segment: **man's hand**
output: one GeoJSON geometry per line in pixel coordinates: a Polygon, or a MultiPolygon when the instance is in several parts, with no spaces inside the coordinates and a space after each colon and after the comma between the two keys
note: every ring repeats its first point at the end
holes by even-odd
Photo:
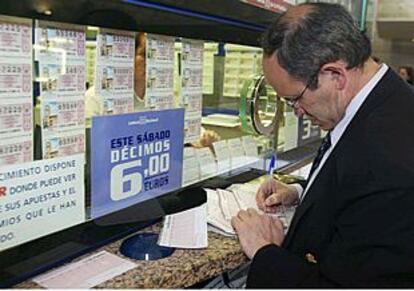
{"type": "Polygon", "coordinates": [[[235,216],[231,220],[232,225],[238,235],[240,243],[244,252],[250,259],[253,258],[257,251],[264,246],[270,244],[275,244],[280,246],[284,238],[284,234],[282,222],[276,217],[264,214],[260,214],[255,210],[251,208],[246,210],[242,210],[235,216]]]}
{"type": "Polygon", "coordinates": [[[197,148],[208,147],[212,150],[213,150],[213,143],[219,141],[221,138],[215,131],[211,130],[205,130],[201,135],[199,139],[194,144],[193,142],[193,147],[197,148]]]}
{"type": "Polygon", "coordinates": [[[289,185],[281,182],[274,179],[268,179],[261,185],[256,195],[256,201],[258,208],[265,212],[269,212],[273,213],[277,211],[276,210],[278,205],[293,206],[298,200],[298,194],[295,187],[289,185]]]}

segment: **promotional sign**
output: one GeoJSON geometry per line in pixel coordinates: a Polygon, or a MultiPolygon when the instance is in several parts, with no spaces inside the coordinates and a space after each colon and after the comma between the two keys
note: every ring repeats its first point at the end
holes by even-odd
{"type": "Polygon", "coordinates": [[[15,99],[9,98],[11,99],[3,99],[0,103],[0,138],[6,138],[25,135],[32,133],[33,123],[32,108],[32,104],[30,100],[17,98],[15,99]]]}
{"type": "Polygon", "coordinates": [[[97,37],[97,58],[104,63],[106,62],[114,64],[122,62],[129,63],[133,60],[135,52],[135,36],[133,32],[101,28],[97,37]]]}
{"type": "Polygon", "coordinates": [[[31,60],[32,52],[32,20],[1,15],[0,18],[0,56],[4,56],[8,58],[13,57],[26,58],[31,60]]]}
{"type": "Polygon", "coordinates": [[[50,59],[52,54],[56,54],[73,63],[80,63],[84,62],[85,56],[85,42],[86,44],[85,30],[84,26],[54,22],[44,21],[36,21],[35,39],[36,51],[35,57],[37,61],[40,58],[50,59]]]}
{"type": "Polygon", "coordinates": [[[49,134],[42,136],[42,149],[43,159],[47,159],[72,155],[85,152],[85,129],[78,129],[76,130],[71,130],[55,132],[50,132],[49,134]]]}
{"type": "Polygon", "coordinates": [[[33,107],[32,86],[33,82],[32,75],[32,20],[12,17],[0,15],[0,165],[7,165],[19,163],[28,162],[33,159],[33,107]]]}
{"type": "Polygon", "coordinates": [[[85,152],[85,132],[84,128],[85,108],[85,82],[86,78],[85,59],[85,48],[86,38],[84,26],[44,21],[36,21],[35,38],[35,60],[37,60],[39,70],[37,80],[40,84],[41,108],[40,120],[42,139],[42,158],[47,159],[85,152]]]}
{"type": "Polygon", "coordinates": [[[91,162],[92,166],[91,180],[92,184],[91,211],[92,218],[96,218],[172,191],[181,188],[183,151],[184,109],[171,110],[133,113],[123,115],[101,116],[93,117],[91,139],[92,158],[91,162]]]}
{"type": "Polygon", "coordinates": [[[174,107],[174,41],[173,37],[151,34],[147,34],[146,43],[146,89],[145,106],[153,110],[170,109],[174,107]]]}
{"type": "Polygon", "coordinates": [[[43,100],[41,108],[42,124],[41,124],[43,132],[56,131],[54,132],[64,129],[71,129],[84,128],[85,112],[84,99],[77,99],[59,100],[47,99],[43,100]]]}
{"type": "Polygon", "coordinates": [[[27,63],[27,59],[10,58],[4,57],[0,57],[0,100],[4,98],[23,98],[30,99],[32,95],[32,68],[31,64],[27,63]]]}
{"type": "Polygon", "coordinates": [[[45,98],[72,97],[78,98],[83,96],[85,91],[85,67],[84,63],[78,64],[53,63],[53,60],[42,57],[39,62],[39,78],[41,95],[45,98]]]}
{"type": "Polygon", "coordinates": [[[199,138],[201,125],[202,100],[203,88],[202,81],[203,83],[203,55],[204,43],[201,41],[186,39],[182,39],[180,68],[181,70],[181,83],[180,106],[185,108],[185,128],[187,129],[185,133],[185,142],[187,143],[196,141],[199,138]]]}
{"type": "Polygon", "coordinates": [[[124,97],[116,96],[118,97],[111,97],[105,98],[103,99],[101,111],[102,115],[106,115],[121,114],[133,112],[134,104],[134,103],[132,98],[128,96],[124,97]]]}
{"type": "Polygon", "coordinates": [[[39,161],[10,166],[0,167],[0,251],[75,225],[85,221],[84,172],[84,154],[59,159],[39,161]]]}
{"type": "Polygon", "coordinates": [[[10,138],[0,139],[0,165],[5,165],[18,164],[28,162],[33,160],[33,138],[31,134],[30,135],[26,135],[10,138]]]}
{"type": "Polygon", "coordinates": [[[104,115],[109,115],[133,112],[134,100],[134,67],[135,45],[135,34],[132,32],[108,29],[100,29],[97,38],[96,55],[95,84],[94,89],[95,95],[99,97],[101,105],[100,112],[104,115]]]}

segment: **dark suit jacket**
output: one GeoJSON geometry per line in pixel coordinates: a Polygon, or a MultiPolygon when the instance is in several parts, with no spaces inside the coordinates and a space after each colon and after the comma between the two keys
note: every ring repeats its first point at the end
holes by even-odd
{"type": "Polygon", "coordinates": [[[414,287],[414,94],[410,87],[399,78],[390,68],[364,102],[342,136],[308,191],[302,203],[298,207],[282,246],[270,245],[261,248],[255,255],[251,264],[246,287],[255,288],[299,287],[378,287],[407,286],[414,287]]]}

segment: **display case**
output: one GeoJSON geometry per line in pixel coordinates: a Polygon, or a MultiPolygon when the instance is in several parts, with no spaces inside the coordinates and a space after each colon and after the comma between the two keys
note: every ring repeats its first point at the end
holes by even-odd
{"type": "Polygon", "coordinates": [[[0,3],[0,79],[0,105],[11,109],[0,111],[0,115],[11,110],[14,116],[5,115],[1,130],[0,177],[0,286],[8,287],[89,252],[161,220],[165,215],[188,209],[205,203],[206,197],[203,187],[225,187],[234,182],[244,182],[264,174],[268,167],[270,156],[279,154],[277,169],[282,170],[310,159],[314,154],[321,134],[307,121],[294,119],[293,112],[286,110],[261,75],[261,51],[258,40],[265,27],[279,14],[238,0],[200,2],[195,1],[85,0],[61,1],[5,0],[0,3]]]}

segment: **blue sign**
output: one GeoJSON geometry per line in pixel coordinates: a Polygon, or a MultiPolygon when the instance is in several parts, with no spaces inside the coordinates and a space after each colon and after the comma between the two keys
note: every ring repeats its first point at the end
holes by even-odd
{"type": "Polygon", "coordinates": [[[96,218],[161,195],[181,187],[184,131],[184,109],[174,109],[172,110],[143,112],[120,115],[94,117],[92,121],[91,144],[91,181],[92,185],[91,212],[92,218],[96,218]]]}

